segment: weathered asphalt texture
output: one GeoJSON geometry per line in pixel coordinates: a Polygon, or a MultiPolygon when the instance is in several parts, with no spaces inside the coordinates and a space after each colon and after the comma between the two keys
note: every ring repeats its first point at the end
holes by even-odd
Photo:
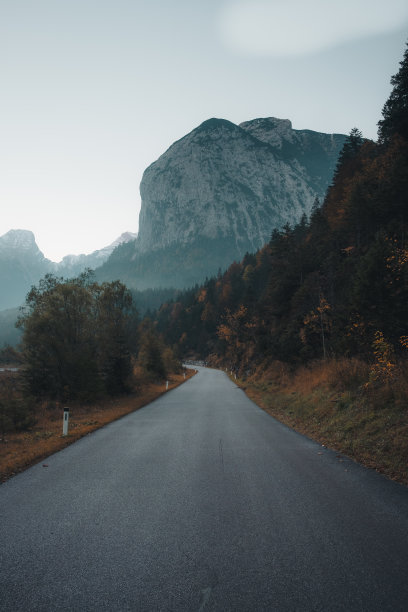
{"type": "Polygon", "coordinates": [[[388,611],[408,611],[408,489],[331,452],[280,424],[257,407],[220,371],[201,369],[196,377],[144,408],[83,439],[0,486],[0,609],[9,612],[21,610],[194,611],[388,611]]]}

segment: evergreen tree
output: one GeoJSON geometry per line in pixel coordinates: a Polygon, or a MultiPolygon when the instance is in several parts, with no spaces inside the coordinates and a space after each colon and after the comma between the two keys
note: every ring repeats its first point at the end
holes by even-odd
{"type": "Polygon", "coordinates": [[[362,133],[358,128],[354,127],[351,130],[345,141],[342,149],[339,155],[336,172],[337,173],[340,168],[343,168],[347,161],[354,159],[358,153],[364,141],[362,133]]]}
{"type": "Polygon", "coordinates": [[[131,373],[131,360],[130,356],[131,350],[134,346],[134,336],[131,332],[131,323],[138,319],[134,310],[132,313],[132,296],[126,287],[118,281],[100,284],[92,287],[97,314],[97,327],[96,331],[98,372],[108,393],[113,394],[125,391],[127,387],[127,381],[131,373]]]}
{"type": "Polygon", "coordinates": [[[393,87],[392,91],[382,110],[383,119],[378,122],[378,135],[380,143],[385,144],[389,143],[394,136],[398,135],[408,141],[408,44],[404,54],[403,59],[400,63],[400,71],[391,78],[391,83],[393,87]]]}
{"type": "Polygon", "coordinates": [[[138,364],[142,369],[147,378],[163,380],[166,376],[166,370],[163,358],[163,353],[164,347],[157,334],[152,323],[149,319],[145,319],[140,326],[140,347],[138,357],[138,364]]]}

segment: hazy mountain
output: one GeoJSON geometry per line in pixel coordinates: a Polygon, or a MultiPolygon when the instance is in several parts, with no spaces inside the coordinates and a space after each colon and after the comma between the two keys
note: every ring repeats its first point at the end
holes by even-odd
{"type": "Polygon", "coordinates": [[[21,330],[16,328],[15,325],[19,315],[19,308],[13,308],[15,309],[0,310],[0,349],[7,345],[16,346],[20,342],[21,336],[21,330]]]}
{"type": "Polygon", "coordinates": [[[53,263],[46,259],[36,244],[34,235],[31,231],[23,230],[11,230],[0,237],[0,310],[17,307],[24,301],[25,296],[32,284],[36,283],[45,273],[49,271],[52,264],[53,263]]]}
{"type": "Polygon", "coordinates": [[[81,273],[84,269],[89,268],[94,269],[102,265],[109,257],[116,247],[123,243],[135,240],[137,237],[137,233],[125,232],[110,245],[95,251],[90,254],[70,255],[65,256],[59,263],[54,264],[55,273],[65,277],[69,276],[73,277],[81,273]]]}
{"type": "Polygon", "coordinates": [[[24,302],[26,296],[32,285],[37,283],[45,274],[50,273],[65,277],[77,276],[86,268],[94,268],[101,265],[118,245],[126,241],[134,239],[137,235],[128,232],[123,234],[111,245],[87,255],[67,255],[60,263],[55,263],[44,257],[36,243],[33,232],[26,230],[11,230],[0,237],[0,310],[18,307],[24,302]]]}
{"type": "Polygon", "coordinates": [[[293,224],[299,221],[303,214],[309,214],[316,197],[323,199],[332,178],[338,157],[346,137],[338,134],[324,134],[307,130],[293,130],[290,121],[273,118],[251,120],[238,125],[222,119],[210,119],[176,142],[155,162],[145,170],[140,187],[142,200],[138,239],[118,248],[98,272],[100,278],[120,278],[129,285],[140,289],[157,286],[186,287],[226,268],[234,259],[241,259],[246,251],[253,252],[268,241],[273,230],[287,223],[293,224]]]}

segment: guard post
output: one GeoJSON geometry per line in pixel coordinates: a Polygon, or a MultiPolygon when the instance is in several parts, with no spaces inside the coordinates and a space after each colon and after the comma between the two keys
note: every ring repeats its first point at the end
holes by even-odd
{"type": "Polygon", "coordinates": [[[69,415],[69,409],[68,407],[64,407],[63,426],[63,436],[66,436],[68,433],[69,415]]]}

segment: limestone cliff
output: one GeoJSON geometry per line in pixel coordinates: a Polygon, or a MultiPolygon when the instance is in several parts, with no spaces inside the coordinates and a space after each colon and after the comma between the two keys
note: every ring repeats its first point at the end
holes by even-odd
{"type": "Polygon", "coordinates": [[[346,138],[342,135],[330,135],[304,130],[293,130],[290,121],[271,118],[253,120],[237,125],[222,119],[210,119],[171,146],[159,159],[146,169],[140,186],[142,205],[139,220],[139,238],[136,246],[139,253],[165,248],[173,243],[182,244],[192,243],[199,238],[229,240],[243,254],[248,250],[256,250],[268,240],[274,228],[299,221],[303,213],[309,214],[316,196],[322,199],[330,182],[340,150],[346,138]]]}
{"type": "Polygon", "coordinates": [[[290,121],[272,118],[250,120],[238,125],[222,119],[210,119],[176,142],[156,161],[145,170],[140,187],[142,203],[139,219],[139,234],[137,240],[119,247],[97,273],[101,279],[121,278],[128,286],[143,289],[151,287],[190,287],[227,267],[232,261],[241,259],[247,251],[252,253],[267,242],[275,228],[297,223],[304,214],[309,214],[316,197],[322,200],[330,183],[345,136],[324,134],[306,130],[293,130],[290,121]]]}

